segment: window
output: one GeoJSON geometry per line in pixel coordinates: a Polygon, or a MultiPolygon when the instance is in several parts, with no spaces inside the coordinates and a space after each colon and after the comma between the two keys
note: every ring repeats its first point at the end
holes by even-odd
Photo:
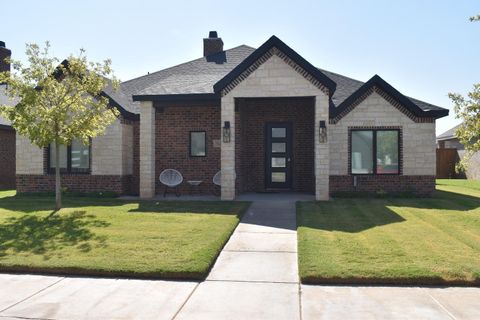
{"type": "MultiPolygon", "coordinates": [[[[60,166],[61,172],[74,173],[88,173],[90,169],[90,145],[85,146],[81,142],[74,140],[70,146],[60,145],[60,166]]],[[[55,170],[55,144],[51,144],[49,148],[49,171],[53,173],[55,170]]]]}
{"type": "Polygon", "coordinates": [[[380,129],[370,130],[356,129],[351,131],[351,174],[399,174],[400,170],[399,163],[399,130],[392,130],[380,129]]]}
{"type": "Polygon", "coordinates": [[[200,131],[196,132],[190,132],[190,156],[195,157],[202,157],[206,156],[206,132],[204,131],[200,131]]]}

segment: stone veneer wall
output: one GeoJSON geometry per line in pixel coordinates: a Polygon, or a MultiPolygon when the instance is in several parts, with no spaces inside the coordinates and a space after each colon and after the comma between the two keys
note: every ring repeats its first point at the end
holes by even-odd
{"type": "MultiPolygon", "coordinates": [[[[235,147],[237,134],[236,133],[235,98],[284,97],[315,97],[315,104],[314,123],[324,120],[328,121],[328,92],[319,84],[313,82],[305,77],[303,69],[295,65],[279,51],[273,48],[252,67],[247,70],[247,74],[241,77],[241,81],[235,80],[232,85],[228,85],[228,90],[222,93],[221,104],[221,122],[230,121],[232,134],[230,143],[221,143],[222,191],[222,199],[229,200],[235,198],[236,190],[236,156],[235,147]]],[[[329,184],[329,143],[318,143],[318,126],[315,125],[314,145],[315,163],[315,183],[316,199],[325,200],[329,198],[328,192],[329,184]]]]}
{"type": "Polygon", "coordinates": [[[240,192],[265,190],[265,126],[267,122],[288,122],[292,123],[293,138],[292,143],[293,182],[292,186],[294,191],[314,193],[314,188],[314,98],[285,98],[283,99],[250,99],[237,101],[237,118],[242,120],[237,121],[236,144],[236,170],[239,174],[237,178],[237,190],[240,192]]]}
{"type": "Polygon", "coordinates": [[[211,194],[219,191],[212,181],[213,177],[220,169],[220,137],[221,133],[220,118],[220,109],[216,106],[202,106],[192,107],[177,106],[173,107],[165,107],[155,114],[155,171],[156,193],[164,193],[164,186],[160,184],[158,178],[161,172],[165,169],[175,169],[182,173],[184,180],[179,189],[182,194],[196,193],[211,194]],[[194,157],[190,156],[190,131],[206,131],[206,157],[194,157]],[[200,186],[193,188],[186,182],[189,180],[201,180],[202,184],[200,186]]]}
{"type": "Polygon", "coordinates": [[[396,192],[410,191],[422,195],[427,195],[433,193],[435,186],[434,182],[436,171],[435,122],[416,122],[394,107],[377,92],[373,92],[336,124],[330,124],[328,131],[330,147],[330,175],[331,181],[330,186],[331,192],[350,191],[358,191],[375,192],[379,191],[396,192]],[[401,153],[401,175],[378,176],[357,176],[357,188],[353,188],[353,178],[349,172],[349,128],[359,128],[392,127],[399,128],[402,134],[401,153]]]}
{"type": "MultiPolygon", "coordinates": [[[[119,119],[106,129],[105,134],[92,139],[91,152],[91,172],[87,174],[62,174],[62,187],[75,192],[111,192],[119,194],[132,193],[138,193],[133,177],[134,137],[134,130],[135,122],[123,119],[119,119]]],[[[54,192],[55,176],[48,173],[48,159],[46,151],[33,145],[25,138],[17,135],[17,148],[16,155],[17,159],[16,182],[18,192],[54,192]]]]}
{"type": "Polygon", "coordinates": [[[16,135],[14,130],[8,129],[0,129],[0,189],[15,189],[15,150],[16,146],[15,137],[16,135]]]}

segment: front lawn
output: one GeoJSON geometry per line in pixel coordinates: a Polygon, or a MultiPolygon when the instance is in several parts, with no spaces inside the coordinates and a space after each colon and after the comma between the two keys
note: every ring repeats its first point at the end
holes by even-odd
{"type": "Polygon", "coordinates": [[[111,198],[69,197],[64,198],[64,209],[52,215],[54,198],[45,196],[15,196],[13,191],[0,192],[0,271],[42,272],[49,273],[168,278],[203,279],[236,226],[242,213],[247,209],[249,203],[235,202],[191,202],[177,201],[161,202],[123,201],[111,198]]]}
{"type": "Polygon", "coordinates": [[[480,185],[478,181],[440,180],[434,198],[336,199],[328,203],[320,202],[298,203],[297,208],[299,263],[299,272],[303,283],[423,284],[480,285],[480,185]]]}

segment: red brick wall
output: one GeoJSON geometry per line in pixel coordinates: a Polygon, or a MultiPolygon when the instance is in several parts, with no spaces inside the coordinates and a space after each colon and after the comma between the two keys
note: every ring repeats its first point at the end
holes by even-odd
{"type": "MultiPolygon", "coordinates": [[[[118,194],[122,194],[126,193],[131,183],[131,176],[105,175],[75,174],[62,174],[61,179],[62,188],[66,188],[70,192],[112,192],[118,194]]],[[[20,192],[55,192],[55,175],[51,174],[45,175],[16,175],[17,191],[20,192]]]]}
{"type": "Polygon", "coordinates": [[[15,189],[15,147],[15,131],[12,130],[0,129],[0,189],[15,189]]]}
{"type": "Polygon", "coordinates": [[[202,180],[203,182],[199,187],[194,189],[194,192],[208,193],[212,193],[217,190],[211,181],[216,172],[220,170],[220,147],[214,147],[214,140],[219,140],[221,132],[220,119],[220,109],[218,106],[206,107],[187,107],[177,106],[175,107],[167,107],[160,109],[156,114],[155,150],[156,156],[156,193],[163,193],[164,187],[159,182],[158,177],[163,170],[168,168],[175,169],[181,172],[184,178],[184,182],[180,187],[180,191],[184,194],[190,193],[191,189],[186,180],[202,180]],[[190,131],[206,131],[207,147],[207,152],[206,157],[190,157],[190,131]]]}
{"type": "Polygon", "coordinates": [[[354,176],[347,175],[345,176],[330,176],[330,193],[332,194],[344,192],[358,192],[375,193],[380,192],[395,193],[408,192],[420,196],[431,196],[435,189],[435,176],[415,176],[393,175],[373,175],[357,176],[357,186],[354,188],[354,176]]]}
{"type": "Polygon", "coordinates": [[[243,99],[237,101],[238,112],[236,114],[237,133],[236,160],[236,170],[240,177],[237,182],[241,191],[265,191],[265,128],[266,122],[291,122],[293,126],[293,190],[301,192],[314,192],[314,186],[314,102],[312,98],[263,99],[243,99]]]}

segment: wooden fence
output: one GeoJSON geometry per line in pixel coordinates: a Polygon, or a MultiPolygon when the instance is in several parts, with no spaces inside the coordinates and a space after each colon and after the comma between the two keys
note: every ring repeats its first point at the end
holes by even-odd
{"type": "Polygon", "coordinates": [[[459,178],[455,171],[455,167],[456,163],[460,160],[457,149],[453,148],[443,148],[436,150],[436,177],[444,179],[447,178],[459,178]]]}

